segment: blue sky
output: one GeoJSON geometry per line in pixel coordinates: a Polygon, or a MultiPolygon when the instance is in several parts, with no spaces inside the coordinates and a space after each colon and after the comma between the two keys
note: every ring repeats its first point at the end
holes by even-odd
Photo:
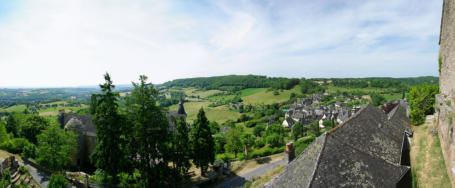
{"type": "Polygon", "coordinates": [[[254,74],[285,77],[388,77],[437,76],[438,40],[442,6],[442,0],[385,0],[381,1],[327,0],[314,1],[294,0],[283,1],[279,0],[250,1],[244,0],[197,1],[111,0],[22,0],[18,1],[0,0],[0,78],[0,87],[49,87],[94,85],[102,82],[102,76],[106,71],[112,74],[115,83],[122,84],[137,80],[139,75],[146,74],[154,84],[179,78],[233,74],[254,74]]]}

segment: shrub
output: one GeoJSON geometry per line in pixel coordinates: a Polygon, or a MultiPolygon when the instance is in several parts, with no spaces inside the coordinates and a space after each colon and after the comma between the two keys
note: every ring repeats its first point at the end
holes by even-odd
{"type": "Polygon", "coordinates": [[[425,115],[434,114],[435,95],[440,92],[439,91],[439,87],[436,85],[432,85],[422,84],[424,85],[416,86],[411,88],[409,96],[410,100],[409,101],[410,109],[411,121],[414,125],[418,125],[424,123],[425,119],[425,115]]]}
{"type": "Polygon", "coordinates": [[[30,145],[34,145],[27,140],[28,139],[22,138],[15,138],[10,140],[9,140],[5,142],[0,145],[0,148],[8,151],[9,152],[16,154],[22,153],[25,147],[29,146],[30,145]]]}
{"type": "Polygon", "coordinates": [[[19,169],[19,173],[23,175],[26,174],[30,174],[29,169],[24,167],[25,166],[20,166],[19,169]]]}
{"type": "Polygon", "coordinates": [[[29,158],[33,158],[37,157],[37,153],[38,151],[36,146],[32,144],[25,146],[22,153],[21,154],[22,157],[29,158]]]}
{"type": "Polygon", "coordinates": [[[272,148],[268,146],[265,146],[265,147],[255,150],[249,153],[249,157],[252,158],[262,157],[272,155],[274,154],[283,152],[285,149],[284,145],[283,147],[272,148]]]}
{"type": "Polygon", "coordinates": [[[256,120],[252,120],[247,122],[246,123],[246,127],[250,128],[256,126],[258,122],[256,120]]]}
{"type": "Polygon", "coordinates": [[[258,137],[262,136],[262,132],[265,131],[265,127],[262,125],[257,125],[259,126],[255,126],[255,128],[253,130],[253,134],[257,137],[258,137]]]}
{"type": "Polygon", "coordinates": [[[284,138],[281,136],[275,133],[271,135],[266,137],[267,144],[268,144],[272,147],[279,147],[283,145],[284,145],[284,138]]]}
{"type": "Polygon", "coordinates": [[[265,146],[265,144],[263,140],[261,139],[257,139],[255,142],[254,147],[259,148],[261,148],[265,146]]]}
{"type": "Polygon", "coordinates": [[[50,188],[63,188],[68,186],[69,184],[69,182],[60,174],[52,174],[50,180],[50,182],[48,186],[50,188]]]}

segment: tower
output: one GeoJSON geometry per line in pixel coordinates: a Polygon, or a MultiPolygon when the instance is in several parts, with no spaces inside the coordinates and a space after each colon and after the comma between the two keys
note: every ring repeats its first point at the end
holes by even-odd
{"type": "Polygon", "coordinates": [[[182,97],[180,97],[179,106],[177,113],[180,115],[186,115],[186,113],[184,109],[184,101],[183,101],[182,97]]]}

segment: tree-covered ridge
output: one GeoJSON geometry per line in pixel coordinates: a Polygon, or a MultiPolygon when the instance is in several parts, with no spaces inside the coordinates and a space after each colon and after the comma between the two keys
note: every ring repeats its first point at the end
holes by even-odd
{"type": "MultiPolygon", "coordinates": [[[[202,89],[214,89],[231,91],[235,91],[247,88],[264,88],[285,89],[289,89],[298,84],[303,79],[295,78],[281,78],[253,75],[228,75],[226,76],[204,77],[182,79],[178,79],[164,83],[162,86],[169,87],[194,87],[202,89]]],[[[369,87],[378,88],[401,88],[409,86],[419,85],[425,83],[431,84],[438,83],[439,79],[438,77],[426,76],[424,77],[400,78],[379,77],[363,78],[314,78],[308,80],[316,81],[323,85],[329,85],[352,88],[365,88],[369,87]]]]}
{"type": "Polygon", "coordinates": [[[170,87],[193,87],[205,89],[209,89],[228,90],[235,91],[247,88],[266,88],[270,87],[280,89],[289,89],[298,84],[299,79],[282,78],[276,78],[264,76],[254,75],[228,75],[226,76],[202,77],[194,78],[178,79],[164,83],[163,86],[170,87]]]}

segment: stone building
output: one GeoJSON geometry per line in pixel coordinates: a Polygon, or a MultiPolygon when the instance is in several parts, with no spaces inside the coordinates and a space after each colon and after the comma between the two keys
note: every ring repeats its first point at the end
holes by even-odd
{"type": "Polygon", "coordinates": [[[443,154],[450,179],[454,188],[455,186],[455,140],[453,131],[454,131],[455,105],[455,49],[455,0],[444,0],[443,5],[439,44],[440,46],[439,59],[440,73],[439,78],[440,94],[436,96],[436,109],[435,118],[437,119],[439,136],[443,154]]]}
{"type": "Polygon", "coordinates": [[[367,105],[341,125],[336,128],[329,131],[319,137],[288,165],[284,171],[265,185],[265,187],[278,187],[282,188],[291,187],[411,187],[411,174],[409,149],[410,147],[408,138],[410,129],[410,125],[407,114],[406,103],[402,101],[388,115],[372,105],[367,105]]]}
{"type": "Polygon", "coordinates": [[[77,136],[77,153],[73,157],[72,165],[84,168],[91,168],[92,166],[90,162],[89,155],[93,152],[95,148],[97,143],[96,136],[96,126],[92,122],[93,116],[89,115],[71,114],[67,114],[62,109],[59,113],[58,120],[60,124],[62,129],[73,131],[77,136]]]}

